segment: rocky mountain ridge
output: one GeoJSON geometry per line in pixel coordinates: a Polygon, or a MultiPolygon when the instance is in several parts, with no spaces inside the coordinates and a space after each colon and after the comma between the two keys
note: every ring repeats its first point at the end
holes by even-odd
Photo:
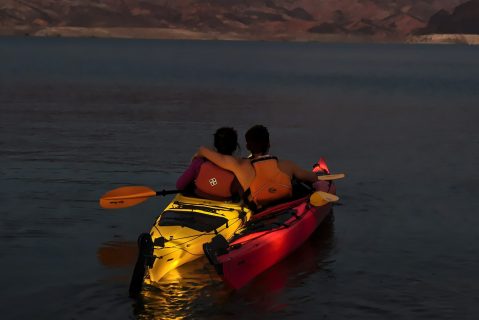
{"type": "Polygon", "coordinates": [[[479,34],[479,0],[472,0],[457,6],[451,14],[445,10],[441,10],[432,16],[429,21],[428,25],[424,28],[415,31],[416,33],[423,34],[479,34]]]}
{"type": "Polygon", "coordinates": [[[224,35],[247,39],[304,39],[324,35],[362,36],[378,39],[400,39],[419,30],[427,31],[432,29],[429,19],[441,13],[441,17],[454,14],[454,9],[468,1],[461,0],[329,0],[162,0],[2,0],[0,4],[0,29],[6,34],[13,30],[21,33],[48,34],[48,30],[98,30],[103,29],[128,31],[138,29],[180,30],[184,34],[213,34],[220,38],[224,35]]]}

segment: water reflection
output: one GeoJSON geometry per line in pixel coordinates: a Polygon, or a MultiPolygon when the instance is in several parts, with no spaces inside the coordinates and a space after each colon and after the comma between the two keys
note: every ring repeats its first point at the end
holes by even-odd
{"type": "MultiPolygon", "coordinates": [[[[220,318],[232,314],[241,314],[245,307],[259,314],[280,311],[288,306],[284,298],[289,289],[303,286],[310,276],[317,272],[329,272],[328,267],[331,262],[328,258],[334,247],[334,215],[329,215],[307,242],[290,256],[257,278],[249,285],[239,291],[235,291],[225,285],[204,257],[182,266],[166,275],[161,282],[154,285],[145,287],[140,298],[132,302],[133,312],[138,319],[178,319],[204,317],[220,318]]],[[[107,268],[127,267],[132,270],[136,259],[137,250],[135,242],[124,242],[112,241],[104,244],[98,251],[98,259],[107,268]]]]}
{"type": "Polygon", "coordinates": [[[133,266],[137,258],[138,252],[138,247],[136,242],[118,241],[110,241],[105,243],[98,249],[97,254],[98,260],[105,266],[111,268],[124,267],[133,266]]]}
{"type": "Polygon", "coordinates": [[[334,234],[334,215],[330,214],[322,223],[309,239],[296,251],[284,260],[277,264],[254,280],[250,285],[239,292],[249,305],[254,307],[258,312],[265,311],[277,312],[280,311],[288,306],[283,297],[291,289],[304,286],[310,276],[318,272],[333,272],[328,268],[333,261],[329,259],[335,245],[334,234]]]}
{"type": "Polygon", "coordinates": [[[291,255],[264,274],[258,278],[255,284],[258,288],[262,287],[267,288],[268,292],[280,291],[288,287],[295,287],[300,286],[307,276],[321,269],[325,263],[331,262],[326,261],[334,245],[334,215],[329,215],[322,223],[305,244],[291,255]]]}
{"type": "Polygon", "coordinates": [[[220,278],[216,276],[213,269],[209,266],[206,258],[202,258],[184,265],[179,268],[168,273],[161,281],[153,286],[148,286],[143,290],[141,299],[136,302],[134,306],[134,313],[140,319],[182,319],[192,317],[200,311],[215,310],[209,307],[213,307],[217,298],[222,295],[227,293],[228,289],[223,286],[220,278]]]}

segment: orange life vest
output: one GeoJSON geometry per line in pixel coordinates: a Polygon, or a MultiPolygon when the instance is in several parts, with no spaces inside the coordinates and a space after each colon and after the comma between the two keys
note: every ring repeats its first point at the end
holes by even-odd
{"type": "Polygon", "coordinates": [[[254,203],[261,206],[280,199],[292,196],[292,186],[290,177],[279,169],[277,158],[272,156],[263,156],[263,157],[250,160],[255,170],[255,177],[249,187],[252,199],[254,203]]]}
{"type": "Polygon", "coordinates": [[[195,193],[199,196],[211,199],[218,200],[226,200],[232,197],[231,188],[233,181],[235,177],[233,173],[227,170],[221,168],[209,161],[205,161],[201,166],[197,177],[195,181],[195,193]]]}

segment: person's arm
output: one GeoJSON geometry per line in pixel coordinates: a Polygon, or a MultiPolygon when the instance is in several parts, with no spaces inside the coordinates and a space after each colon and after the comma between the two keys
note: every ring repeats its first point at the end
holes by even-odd
{"type": "Polygon", "coordinates": [[[316,173],[304,169],[295,164],[294,162],[286,160],[287,161],[283,161],[283,165],[287,168],[291,175],[301,181],[306,182],[314,183],[314,182],[318,181],[316,173]]]}
{"type": "Polygon", "coordinates": [[[196,155],[200,156],[205,158],[222,168],[233,172],[234,173],[238,172],[239,164],[236,158],[230,155],[221,154],[215,151],[208,148],[201,146],[196,155]]]}
{"type": "Polygon", "coordinates": [[[195,157],[192,161],[189,166],[184,172],[178,179],[176,183],[176,188],[180,190],[183,190],[187,188],[194,180],[198,175],[201,165],[204,161],[204,159],[199,157],[195,157]]]}
{"type": "Polygon", "coordinates": [[[195,155],[204,157],[218,166],[226,170],[233,172],[236,177],[244,190],[248,189],[255,175],[255,171],[248,159],[244,161],[243,160],[230,155],[224,155],[205,147],[200,147],[199,152],[195,155]]]}

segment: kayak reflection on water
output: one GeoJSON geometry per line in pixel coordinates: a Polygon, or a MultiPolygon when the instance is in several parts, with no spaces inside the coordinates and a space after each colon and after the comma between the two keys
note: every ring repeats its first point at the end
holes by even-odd
{"type": "Polygon", "coordinates": [[[304,244],[300,248],[259,276],[252,282],[250,287],[249,292],[262,291],[266,294],[275,293],[280,293],[287,288],[301,286],[303,282],[308,276],[326,268],[326,266],[334,262],[327,260],[335,246],[334,237],[334,216],[332,211],[319,226],[318,228],[304,244]]]}
{"type": "Polygon", "coordinates": [[[101,246],[97,251],[97,257],[101,264],[105,266],[110,268],[129,267],[134,264],[137,258],[138,254],[138,247],[137,242],[129,241],[108,241],[101,246]]]}

